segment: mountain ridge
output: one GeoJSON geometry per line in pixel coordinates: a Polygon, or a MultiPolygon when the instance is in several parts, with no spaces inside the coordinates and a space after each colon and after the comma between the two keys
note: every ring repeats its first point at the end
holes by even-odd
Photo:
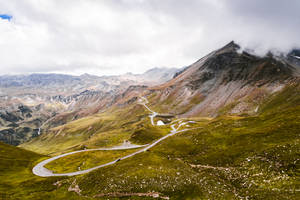
{"type": "MultiPolygon", "coordinates": [[[[178,110],[182,107],[187,107],[194,104],[189,112],[181,110],[176,114],[197,115],[200,113],[204,116],[213,116],[217,115],[221,108],[235,102],[239,98],[244,99],[241,103],[243,104],[247,98],[253,99],[260,98],[265,95],[269,95],[295,80],[299,80],[299,75],[296,68],[288,63],[285,58],[283,59],[271,56],[260,57],[244,52],[238,53],[239,46],[233,42],[230,43],[219,49],[205,56],[186,68],[186,69],[171,80],[161,85],[149,88],[148,96],[155,92],[158,97],[153,101],[159,101],[166,104],[171,101],[178,110]],[[251,92],[254,96],[251,97],[251,92]]],[[[253,112],[257,106],[253,105],[243,105],[244,111],[253,112]]]]}
{"type": "MultiPolygon", "coordinates": [[[[299,175],[300,83],[296,67],[285,57],[279,57],[269,54],[263,58],[239,51],[233,43],[209,54],[183,70],[166,83],[155,85],[131,85],[116,93],[107,94],[87,89],[67,97],[58,93],[54,102],[72,102],[79,103],[75,110],[70,109],[50,119],[42,128],[41,134],[18,146],[47,156],[38,155],[16,147],[0,144],[8,156],[0,159],[0,166],[4,173],[0,186],[0,192],[14,199],[25,197],[29,199],[79,199],[118,198],[131,199],[156,198],[161,197],[165,199],[263,199],[298,199],[299,185],[299,175]],[[74,177],[63,177],[41,178],[32,174],[33,167],[47,159],[60,155],[66,155],[44,166],[55,173],[78,172],[98,166],[103,162],[114,165],[104,166],[91,172],[74,177]],[[122,151],[109,152],[105,151],[90,151],[101,148],[114,148],[133,144],[133,145],[148,145],[151,149],[137,150],[138,155],[122,151]],[[8,168],[6,158],[14,164],[8,168]]],[[[17,100],[13,100],[16,111],[12,109],[11,113],[19,117],[31,119],[30,115],[35,115],[31,108],[16,104],[17,100]]],[[[44,105],[39,105],[34,109],[39,109],[44,105]]],[[[11,126],[20,126],[19,122],[11,126]]]]}
{"type": "Polygon", "coordinates": [[[299,81],[297,69],[289,60],[290,57],[276,57],[271,54],[261,57],[240,50],[240,46],[233,41],[223,47],[208,54],[191,65],[181,69],[165,68],[154,68],[147,71],[142,75],[135,75],[131,73],[119,76],[105,76],[101,77],[85,74],[75,77],[68,75],[41,75],[37,74],[25,76],[25,85],[24,92],[15,88],[23,86],[12,86],[11,96],[0,96],[6,102],[14,102],[14,104],[27,106],[30,110],[30,117],[20,116],[18,108],[3,104],[0,124],[5,127],[0,130],[0,137],[7,141],[10,135],[26,129],[29,133],[29,139],[38,136],[40,126],[43,126],[42,132],[67,123],[74,120],[101,112],[114,106],[123,107],[135,103],[140,95],[149,96],[153,106],[163,113],[167,113],[171,109],[171,114],[184,117],[200,116],[209,117],[215,117],[221,114],[248,114],[253,115],[259,112],[259,106],[272,94],[278,92],[291,83],[299,81]],[[43,89],[30,91],[26,89],[31,84],[36,84],[43,89]],[[52,89],[47,87],[58,78],[65,87],[61,88],[61,84],[54,85],[52,89]],[[171,79],[160,83],[156,81],[147,82],[141,80],[155,79],[162,80],[171,79]],[[81,80],[86,82],[83,86],[77,87],[81,80]],[[12,116],[18,121],[6,121],[12,116]],[[57,77],[47,83],[52,76],[57,77]],[[62,90],[56,91],[57,86],[62,90]],[[6,114],[7,108],[10,113],[6,114]],[[25,119],[26,123],[22,124],[25,119]]]}
{"type": "Polygon", "coordinates": [[[0,76],[0,125],[2,126],[0,130],[0,140],[12,144],[17,145],[34,137],[41,133],[49,128],[61,125],[73,120],[90,115],[94,114],[109,107],[117,101],[124,92],[132,85],[154,85],[169,79],[176,73],[177,69],[173,68],[154,68],[142,74],[128,74],[113,76],[98,76],[87,74],[76,76],[61,74],[39,74],[4,76],[0,76]],[[30,115],[26,117],[22,116],[18,106],[26,106],[30,111],[30,115]]]}

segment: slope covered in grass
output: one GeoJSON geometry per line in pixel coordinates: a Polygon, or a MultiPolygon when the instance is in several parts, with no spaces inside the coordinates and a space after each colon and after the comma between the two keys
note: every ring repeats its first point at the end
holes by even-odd
{"type": "MultiPolygon", "coordinates": [[[[63,126],[61,126],[51,129],[50,132],[46,133],[27,143],[21,145],[21,147],[40,153],[47,154],[57,154],[64,152],[87,148],[111,147],[123,143],[124,140],[129,140],[134,132],[143,129],[147,129],[155,135],[150,138],[155,139],[168,132],[168,129],[164,130],[156,128],[151,128],[148,113],[144,107],[135,102],[127,107],[113,107],[105,112],[93,115],[88,117],[73,121],[63,126]]],[[[148,142],[152,140],[148,140],[143,142],[148,142]]],[[[134,138],[132,141],[135,142],[134,138]]]]}
{"type": "Polygon", "coordinates": [[[130,140],[132,143],[143,144],[149,143],[161,137],[166,134],[171,130],[169,126],[163,126],[159,127],[151,125],[149,118],[149,112],[141,105],[135,102],[125,107],[113,107],[105,112],[93,115],[88,117],[73,121],[62,126],[51,129],[50,132],[44,134],[27,143],[19,145],[24,148],[36,152],[44,154],[51,154],[53,155],[85,148],[92,148],[109,147],[121,144],[126,140],[130,140]]]}
{"type": "MultiPolygon", "coordinates": [[[[13,171],[5,171],[5,177],[11,177],[4,182],[1,177],[2,192],[12,194],[16,197],[25,197],[29,199],[86,199],[151,199],[158,196],[165,199],[260,199],[296,200],[299,196],[300,184],[300,98],[299,84],[291,85],[267,98],[259,108],[257,114],[253,115],[230,116],[224,115],[208,120],[193,118],[198,122],[192,125],[195,129],[177,134],[163,141],[148,151],[142,153],[117,163],[80,176],[67,178],[40,178],[32,175],[30,171],[34,163],[44,158],[30,151],[25,165],[18,161],[13,171]],[[74,187],[76,192],[71,191],[74,187]],[[52,183],[59,183],[57,186],[52,183]]],[[[121,117],[128,118],[128,122],[121,124],[126,127],[135,129],[127,136],[136,142],[145,143],[142,138],[149,141],[161,136],[156,134],[154,129],[148,132],[149,120],[146,112],[142,111],[135,120],[130,113],[121,117]]],[[[65,159],[65,165],[71,164],[65,159]]],[[[80,160],[80,156],[74,159],[80,160]]],[[[51,163],[56,168],[55,163],[51,163]]]]}
{"type": "Polygon", "coordinates": [[[0,199],[9,200],[16,200],[23,199],[21,200],[44,199],[86,199],[82,197],[78,197],[78,195],[73,192],[68,192],[68,188],[72,180],[56,177],[47,178],[43,178],[33,175],[31,170],[34,165],[39,161],[46,158],[38,154],[13,146],[8,145],[0,142],[0,199]]]}
{"type": "Polygon", "coordinates": [[[299,133],[300,127],[300,112],[299,87],[291,86],[269,98],[262,107],[260,113],[256,116],[241,117],[233,116],[222,116],[202,124],[201,128],[181,133],[166,140],[148,152],[140,154],[125,161],[121,161],[116,165],[94,171],[80,178],[79,183],[83,195],[112,197],[116,196],[122,197],[131,192],[133,200],[135,194],[141,193],[146,194],[153,191],[162,197],[169,197],[173,199],[278,199],[298,199],[300,188],[300,137],[299,133]],[[275,104],[283,99],[285,106],[281,107],[275,104]]]}

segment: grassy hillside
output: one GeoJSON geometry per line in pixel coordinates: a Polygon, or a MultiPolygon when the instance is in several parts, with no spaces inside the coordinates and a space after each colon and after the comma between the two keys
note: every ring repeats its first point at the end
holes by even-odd
{"type": "Polygon", "coordinates": [[[151,126],[148,115],[149,114],[142,105],[135,103],[128,106],[119,108],[117,106],[112,108],[103,113],[101,113],[77,120],[71,122],[65,125],[51,129],[50,132],[46,133],[27,143],[20,145],[22,147],[29,150],[44,154],[59,154],[60,152],[64,152],[87,148],[91,148],[108,147],[117,145],[123,143],[124,140],[130,140],[137,143],[144,144],[152,141],[168,133],[169,128],[160,128],[151,126]],[[147,129],[148,137],[144,136],[143,131],[147,129]]]}
{"type": "MultiPolygon", "coordinates": [[[[42,178],[32,175],[31,170],[33,165],[46,157],[28,151],[1,144],[0,149],[6,149],[1,155],[1,175],[0,179],[1,195],[12,195],[11,199],[145,199],[152,199],[156,197],[163,199],[276,199],[280,200],[284,199],[293,200],[299,199],[300,191],[300,92],[300,85],[294,84],[266,98],[256,114],[251,116],[247,115],[233,116],[223,115],[213,119],[207,119],[193,118],[198,122],[191,126],[196,129],[180,133],[163,141],[148,151],[111,165],[80,176],[65,178],[42,178]]],[[[163,128],[161,133],[156,128],[151,128],[147,114],[140,105],[131,105],[125,108],[112,110],[110,117],[108,112],[96,115],[99,118],[87,118],[69,123],[66,127],[67,132],[45,137],[45,141],[37,140],[28,145],[45,152],[58,151],[66,151],[67,147],[75,148],[70,143],[64,143],[88,133],[87,129],[91,126],[94,133],[86,140],[82,139],[78,144],[94,147],[98,144],[105,146],[116,144],[124,139],[129,139],[133,142],[140,143],[147,143],[167,133],[170,127],[163,128]],[[111,127],[116,127],[115,136],[111,128],[111,127]],[[50,147],[42,147],[48,143],[50,143],[50,147]],[[107,142],[110,138],[115,142],[107,142]],[[85,134],[79,134],[85,129],[85,134]]],[[[103,163],[110,156],[120,156],[109,152],[105,155],[83,154],[73,154],[70,163],[68,157],[49,164],[51,169],[60,170],[64,167],[76,166],[85,158],[91,163],[96,160],[103,163]]]]}
{"type": "Polygon", "coordinates": [[[149,151],[131,158],[126,161],[122,161],[117,165],[97,170],[79,179],[79,186],[82,190],[82,195],[111,197],[115,196],[120,197],[130,193],[134,196],[138,194],[149,195],[153,191],[163,197],[175,199],[298,199],[300,190],[300,145],[299,141],[300,119],[299,87],[287,88],[281,95],[274,95],[263,106],[261,115],[249,117],[223,116],[203,124],[201,129],[181,133],[164,141],[156,147],[149,151]],[[284,96],[291,101],[282,107],[275,106],[284,96]]]}
{"type": "Polygon", "coordinates": [[[12,146],[5,144],[0,142],[0,199],[7,200],[16,200],[23,199],[21,200],[44,199],[87,199],[79,197],[73,192],[68,192],[68,188],[72,181],[64,178],[43,178],[33,175],[31,171],[33,166],[42,159],[45,159],[45,157],[35,153],[12,146]],[[63,182],[57,186],[58,181],[63,182]]]}

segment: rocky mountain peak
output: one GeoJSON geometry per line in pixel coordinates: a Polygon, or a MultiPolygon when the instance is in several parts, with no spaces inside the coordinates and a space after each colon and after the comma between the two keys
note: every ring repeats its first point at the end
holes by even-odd
{"type": "Polygon", "coordinates": [[[230,43],[218,50],[207,58],[198,63],[195,63],[194,68],[196,68],[195,72],[192,74],[191,79],[202,84],[213,79],[217,83],[227,83],[231,81],[240,81],[253,84],[257,83],[262,84],[279,81],[283,81],[294,76],[295,72],[295,68],[283,60],[278,59],[273,56],[257,57],[259,56],[252,55],[246,52],[238,53],[237,50],[241,47],[233,42],[230,43]]]}
{"type": "Polygon", "coordinates": [[[174,106],[179,105],[183,107],[189,104],[191,108],[189,112],[183,111],[187,115],[197,115],[197,114],[213,116],[217,114],[221,108],[228,105],[241,102],[243,109],[237,107],[233,109],[233,113],[236,110],[242,110],[246,112],[254,112],[255,103],[249,103],[248,99],[255,99],[253,102],[259,101],[272,93],[281,89],[287,84],[297,80],[296,68],[284,59],[276,56],[267,56],[261,57],[245,52],[239,52],[240,46],[232,41],[223,47],[213,52],[202,58],[179,73],[171,80],[160,86],[154,87],[151,91],[158,91],[160,99],[168,99],[168,103],[170,98],[177,102],[174,106]],[[190,105],[195,104],[195,107],[190,105]],[[178,103],[180,101],[182,105],[178,103]]]}
{"type": "Polygon", "coordinates": [[[216,53],[222,53],[235,52],[240,49],[240,46],[233,41],[230,42],[223,47],[216,51],[216,53]]]}

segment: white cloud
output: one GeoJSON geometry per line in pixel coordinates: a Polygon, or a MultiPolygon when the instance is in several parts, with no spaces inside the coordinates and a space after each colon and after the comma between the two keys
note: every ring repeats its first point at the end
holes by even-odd
{"type": "Polygon", "coordinates": [[[27,0],[23,1],[12,0],[0,2],[0,13],[11,14],[14,18],[10,21],[0,19],[0,74],[19,73],[52,72],[78,74],[82,73],[103,74],[118,74],[130,71],[138,73],[157,66],[178,67],[188,65],[211,51],[224,45],[231,40],[235,40],[245,47],[255,48],[259,54],[270,49],[277,49],[286,51],[293,47],[300,46],[299,1],[293,0],[286,2],[275,0],[259,0],[249,1],[227,0],[223,1],[201,0],[180,1],[164,0],[113,0],[109,1],[81,0],[76,1],[68,0],[27,0]]]}

